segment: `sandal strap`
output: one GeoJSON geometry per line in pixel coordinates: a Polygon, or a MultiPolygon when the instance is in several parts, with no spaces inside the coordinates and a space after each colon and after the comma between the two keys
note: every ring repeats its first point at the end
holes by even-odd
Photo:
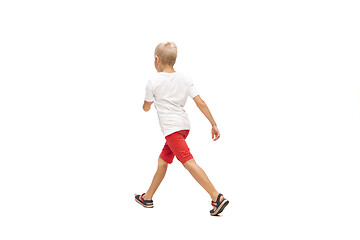
{"type": "Polygon", "coordinates": [[[144,203],[153,203],[153,200],[147,200],[143,199],[143,195],[146,193],[142,193],[144,194],[140,195],[140,201],[144,203]]]}
{"type": "Polygon", "coordinates": [[[217,198],[217,201],[216,201],[219,205],[220,203],[220,197],[223,196],[220,192],[217,198]]]}
{"type": "Polygon", "coordinates": [[[220,205],[220,197],[223,196],[220,192],[217,198],[216,202],[211,201],[211,205],[215,207],[218,207],[216,206],[220,205]]]}

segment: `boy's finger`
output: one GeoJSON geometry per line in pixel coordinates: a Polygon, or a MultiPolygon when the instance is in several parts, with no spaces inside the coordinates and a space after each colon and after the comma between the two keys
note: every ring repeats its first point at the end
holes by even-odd
{"type": "Polygon", "coordinates": [[[217,137],[215,137],[214,136],[213,141],[216,141],[217,139],[217,137]]]}

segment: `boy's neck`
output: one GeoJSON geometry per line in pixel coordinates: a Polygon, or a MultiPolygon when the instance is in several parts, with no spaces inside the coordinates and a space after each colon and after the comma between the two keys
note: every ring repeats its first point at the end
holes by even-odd
{"type": "Polygon", "coordinates": [[[174,73],[175,71],[173,67],[174,66],[164,65],[162,66],[161,67],[160,72],[170,73],[174,73]]]}

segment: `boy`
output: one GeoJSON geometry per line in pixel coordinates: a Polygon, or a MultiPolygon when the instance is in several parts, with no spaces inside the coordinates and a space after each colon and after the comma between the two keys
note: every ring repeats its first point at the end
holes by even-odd
{"type": "Polygon", "coordinates": [[[201,186],[207,191],[211,198],[213,208],[210,212],[211,216],[216,216],[222,212],[229,202],[223,195],[218,192],[212,184],[203,170],[196,163],[185,141],[190,129],[190,124],[186,113],[184,107],[188,96],[192,98],[200,110],[210,122],[212,126],[212,139],[215,141],[219,139],[220,133],[208,107],[198,94],[191,80],[185,76],[175,71],[173,67],[175,63],[177,55],[177,48],[174,42],[167,42],[158,44],[155,50],[155,67],[158,73],[151,79],[147,82],[145,100],[142,108],[146,112],[150,110],[152,104],[154,103],[157,110],[160,126],[166,140],[165,144],[158,160],[158,168],[154,176],[151,184],[147,192],[140,195],[135,194],[135,198],[136,202],[147,208],[152,208],[153,204],[152,197],[165,176],[168,165],[172,163],[174,156],[179,160],[201,186]]]}

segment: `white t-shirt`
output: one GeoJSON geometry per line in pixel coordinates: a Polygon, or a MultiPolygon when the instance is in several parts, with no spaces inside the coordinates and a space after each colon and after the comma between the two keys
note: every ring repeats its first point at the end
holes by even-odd
{"type": "Polygon", "coordinates": [[[188,97],[194,98],[198,93],[191,79],[178,72],[171,73],[159,72],[148,81],[146,88],[145,101],[150,102],[154,102],[155,107],[157,110],[160,126],[164,136],[166,136],[172,133],[182,130],[190,130],[190,123],[187,115],[184,109],[185,104],[188,97]]]}

